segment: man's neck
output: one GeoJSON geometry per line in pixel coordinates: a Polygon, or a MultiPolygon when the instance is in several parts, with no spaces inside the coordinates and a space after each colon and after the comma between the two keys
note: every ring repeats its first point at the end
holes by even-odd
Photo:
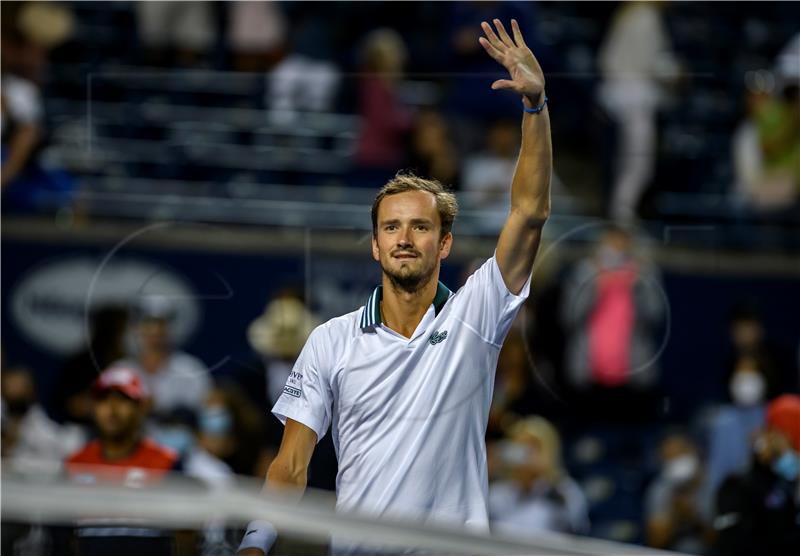
{"type": "Polygon", "coordinates": [[[106,439],[101,442],[102,452],[104,459],[112,461],[122,459],[130,455],[138,445],[141,439],[140,435],[137,435],[122,439],[114,440],[110,440],[106,439]]]}
{"type": "Polygon", "coordinates": [[[411,337],[427,311],[433,302],[436,295],[438,283],[438,271],[426,284],[414,292],[409,292],[399,289],[390,281],[386,275],[383,276],[383,294],[381,304],[381,311],[382,321],[385,325],[407,338],[411,337]]]}

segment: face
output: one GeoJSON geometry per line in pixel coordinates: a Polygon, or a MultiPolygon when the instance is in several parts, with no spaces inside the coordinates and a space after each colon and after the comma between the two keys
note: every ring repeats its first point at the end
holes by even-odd
{"type": "Polygon", "coordinates": [[[441,223],[434,195],[424,191],[409,191],[384,197],[380,204],[377,217],[377,228],[372,242],[373,258],[379,262],[384,273],[395,287],[403,291],[414,292],[427,284],[437,272],[441,261],[449,255],[452,239],[451,232],[441,238],[441,223]]]}
{"type": "Polygon", "coordinates": [[[113,440],[122,440],[138,434],[142,418],[143,409],[140,403],[129,398],[120,393],[112,391],[96,401],[94,411],[95,422],[102,439],[113,440]]]}
{"type": "Polygon", "coordinates": [[[139,335],[141,347],[146,350],[159,350],[166,349],[169,344],[169,327],[166,319],[145,319],[139,325],[139,335]]]}

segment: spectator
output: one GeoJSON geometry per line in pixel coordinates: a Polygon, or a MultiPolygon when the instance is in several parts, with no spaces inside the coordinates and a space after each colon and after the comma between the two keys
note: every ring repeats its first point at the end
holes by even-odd
{"type": "Polygon", "coordinates": [[[0,60],[2,68],[2,83],[0,87],[0,97],[2,140],[0,183],[3,189],[3,211],[27,212],[71,204],[74,183],[70,176],[61,170],[45,167],[38,156],[44,142],[45,133],[43,100],[40,88],[47,66],[47,59],[50,49],[65,41],[72,32],[73,22],[71,12],[63,6],[44,2],[16,3],[16,9],[4,10],[4,15],[12,18],[10,23],[5,22],[0,60]]]}
{"type": "Polygon", "coordinates": [[[702,478],[701,464],[697,448],[689,438],[680,434],[672,434],[663,441],[660,448],[661,468],[659,475],[647,490],[645,506],[648,545],[657,548],[674,550],[686,553],[699,554],[703,552],[707,532],[700,505],[700,489],[702,478]]]}
{"type": "Polygon", "coordinates": [[[754,368],[758,370],[764,381],[764,390],[763,395],[765,399],[770,399],[782,392],[788,387],[793,385],[790,376],[791,363],[780,348],[767,340],[765,328],[758,310],[754,306],[743,303],[736,306],[732,313],[730,321],[730,334],[732,346],[732,352],[727,363],[727,372],[730,377],[738,370],[744,367],[754,368]]]}
{"type": "Polygon", "coordinates": [[[127,331],[128,311],[124,306],[104,305],[92,310],[90,316],[90,337],[85,348],[68,358],[56,379],[56,385],[51,402],[56,419],[88,426],[92,420],[92,403],[90,387],[101,371],[125,356],[125,336],[127,331]]]}
{"type": "Polygon", "coordinates": [[[145,49],[148,62],[160,66],[171,65],[175,63],[189,67],[193,66],[202,61],[217,40],[217,28],[215,23],[213,3],[204,1],[160,1],[156,2],[138,2],[134,4],[136,12],[139,37],[145,49]]]}
{"type": "Polygon", "coordinates": [[[417,173],[436,180],[451,187],[457,187],[459,180],[459,166],[458,155],[447,123],[441,113],[431,110],[420,113],[416,120],[412,134],[409,165],[417,173]]]}
{"type": "Polygon", "coordinates": [[[161,418],[157,426],[152,428],[152,437],[159,445],[172,449],[177,454],[182,463],[181,467],[183,474],[201,481],[212,487],[222,488],[233,484],[234,475],[229,466],[203,448],[199,443],[199,429],[197,416],[193,411],[187,408],[178,408],[161,418]]]}
{"type": "Polygon", "coordinates": [[[750,356],[739,358],[738,366],[731,377],[729,383],[730,403],[722,406],[713,413],[709,422],[707,470],[703,488],[704,496],[704,515],[711,515],[713,504],[713,498],[723,480],[731,474],[744,472],[749,464],[753,437],[765,424],[765,410],[768,387],[766,378],[758,366],[758,360],[750,356]]]}
{"type": "Polygon", "coordinates": [[[618,7],[600,50],[598,64],[602,80],[599,91],[599,101],[617,125],[618,135],[614,173],[609,211],[612,219],[624,225],[635,218],[639,202],[654,173],[656,161],[656,114],[665,94],[663,85],[677,74],[677,64],[671,51],[668,36],[661,17],[662,3],[652,2],[625,2],[618,7]]]}
{"type": "Polygon", "coordinates": [[[114,365],[100,374],[93,385],[94,402],[94,422],[99,436],[67,459],[65,464],[68,475],[77,480],[86,481],[110,480],[114,482],[130,482],[135,485],[159,481],[168,472],[177,468],[179,461],[177,453],[152,441],[144,436],[143,427],[148,408],[148,392],[137,371],[122,365],[114,365]],[[93,466],[105,466],[94,470],[93,466]]]}
{"type": "Polygon", "coordinates": [[[745,119],[737,128],[732,142],[737,197],[746,206],[757,211],[777,210],[790,207],[796,203],[800,189],[800,118],[800,88],[796,82],[798,77],[782,83],[778,95],[773,96],[768,93],[775,84],[775,78],[767,72],[748,72],[745,119]]]}
{"type": "Polygon", "coordinates": [[[132,358],[123,360],[123,364],[138,371],[152,397],[152,406],[156,415],[181,407],[187,407],[199,412],[211,386],[211,379],[209,371],[199,359],[175,348],[171,340],[170,325],[176,311],[168,300],[159,296],[151,296],[142,299],[137,309],[136,336],[137,341],[136,352],[132,358]]]}
{"type": "Polygon", "coordinates": [[[512,328],[505,340],[498,360],[493,398],[487,430],[487,438],[495,439],[515,421],[535,411],[536,394],[533,390],[532,380],[533,376],[529,361],[523,333],[517,328],[512,328]]]}
{"type": "Polygon", "coordinates": [[[663,303],[660,280],[654,267],[636,254],[632,235],[622,228],[612,227],[602,235],[593,255],[578,262],[567,279],[562,298],[561,316],[567,331],[566,365],[569,382],[582,398],[580,405],[592,418],[602,417],[638,420],[649,416],[653,406],[652,396],[659,376],[654,331],[662,315],[663,303]]]}
{"type": "MultiPolygon", "coordinates": [[[[145,437],[143,428],[148,406],[146,388],[136,370],[122,366],[114,366],[100,374],[92,387],[95,397],[94,418],[98,436],[66,460],[65,467],[68,476],[73,480],[84,484],[103,483],[118,484],[133,488],[156,484],[165,479],[168,473],[180,469],[180,460],[175,452],[145,437]]],[[[118,523],[110,531],[106,523],[94,525],[87,521],[83,523],[77,535],[79,553],[130,553],[131,547],[138,547],[140,553],[172,555],[173,535],[161,529],[146,527],[140,522],[134,527],[118,523]]]]}
{"type": "Polygon", "coordinates": [[[399,97],[398,90],[407,56],[405,44],[398,33],[389,29],[377,29],[368,34],[363,43],[361,55],[361,66],[363,73],[360,82],[359,101],[359,112],[362,118],[362,127],[357,148],[357,161],[360,168],[360,183],[372,187],[387,180],[404,162],[405,142],[413,123],[412,114],[399,97]]]}
{"type": "Polygon", "coordinates": [[[247,398],[240,389],[233,384],[229,383],[212,389],[199,413],[199,445],[215,457],[224,462],[238,475],[263,476],[274,454],[269,454],[264,447],[264,420],[262,415],[247,398]]]}
{"type": "Polygon", "coordinates": [[[717,533],[715,552],[723,556],[742,556],[754,554],[769,554],[773,556],[795,555],[800,542],[800,506],[797,499],[797,492],[800,469],[800,398],[794,395],[784,395],[772,402],[767,409],[768,427],[757,435],[753,445],[754,451],[751,469],[742,475],[734,475],[725,480],[717,493],[714,526],[717,533]]]}
{"type": "Polygon", "coordinates": [[[14,367],[7,369],[3,369],[0,390],[2,394],[2,456],[4,461],[22,469],[38,469],[42,472],[58,472],[64,457],[76,450],[84,441],[84,434],[79,428],[72,426],[62,426],[50,419],[37,400],[35,384],[32,375],[27,369],[20,367],[14,367]]]}
{"type": "Polygon", "coordinates": [[[505,480],[490,484],[489,499],[490,520],[493,530],[517,536],[528,536],[547,531],[577,534],[587,534],[589,529],[587,501],[578,486],[568,475],[561,464],[561,445],[558,432],[548,421],[540,417],[532,416],[517,422],[510,428],[508,439],[499,445],[498,450],[505,480]]]}
{"type": "Polygon", "coordinates": [[[233,1],[225,4],[228,11],[228,44],[233,56],[233,65],[236,70],[248,72],[263,72],[273,65],[282,53],[288,29],[286,19],[279,3],[259,1],[233,1]]]}

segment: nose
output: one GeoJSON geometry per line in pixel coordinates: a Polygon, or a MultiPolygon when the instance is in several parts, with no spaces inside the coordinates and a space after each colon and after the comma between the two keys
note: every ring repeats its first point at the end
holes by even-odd
{"type": "Polygon", "coordinates": [[[407,228],[402,228],[400,233],[397,239],[397,243],[398,247],[404,248],[413,246],[411,242],[409,232],[407,228]]]}

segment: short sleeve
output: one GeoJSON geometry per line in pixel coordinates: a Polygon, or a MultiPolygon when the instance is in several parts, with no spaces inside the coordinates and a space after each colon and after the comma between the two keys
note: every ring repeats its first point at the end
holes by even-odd
{"type": "Polygon", "coordinates": [[[309,337],[290,373],[282,393],[273,407],[272,413],[285,425],[287,418],[299,422],[315,431],[318,443],[327,431],[331,421],[332,396],[329,381],[330,371],[320,358],[320,354],[326,354],[330,352],[325,345],[325,334],[319,326],[309,337]]]}
{"type": "Polygon", "coordinates": [[[504,281],[494,255],[470,276],[465,284],[458,292],[464,307],[464,320],[466,324],[476,328],[477,332],[488,342],[498,346],[502,344],[520,308],[529,295],[531,276],[529,276],[519,294],[514,294],[509,291],[504,281]]]}
{"type": "Polygon", "coordinates": [[[9,115],[12,121],[22,124],[37,123],[42,119],[42,103],[41,96],[36,86],[32,83],[26,80],[12,76],[4,77],[5,83],[2,90],[5,103],[9,115]]]}

